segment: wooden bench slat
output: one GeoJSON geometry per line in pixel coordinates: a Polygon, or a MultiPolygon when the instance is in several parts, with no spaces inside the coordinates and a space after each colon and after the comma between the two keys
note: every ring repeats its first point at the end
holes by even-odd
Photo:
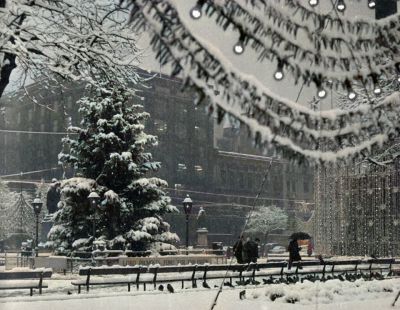
{"type": "MultiPolygon", "coordinates": [[[[37,282],[33,283],[14,283],[6,284],[0,283],[0,290],[15,289],[24,289],[35,288],[39,288],[39,283],[37,282]]],[[[48,288],[48,285],[44,283],[43,285],[42,283],[42,288],[48,288]]]]}
{"type": "Polygon", "coordinates": [[[14,271],[16,272],[10,271],[3,271],[5,272],[0,272],[0,280],[4,280],[31,279],[37,279],[41,277],[41,276],[43,272],[43,278],[50,278],[52,275],[52,271],[14,271]]]}

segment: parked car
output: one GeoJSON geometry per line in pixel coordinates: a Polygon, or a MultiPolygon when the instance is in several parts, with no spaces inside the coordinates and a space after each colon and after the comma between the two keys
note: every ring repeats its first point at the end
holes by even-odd
{"type": "Polygon", "coordinates": [[[282,246],[276,246],[272,248],[269,252],[269,253],[276,254],[281,254],[286,252],[286,248],[282,246]]]}

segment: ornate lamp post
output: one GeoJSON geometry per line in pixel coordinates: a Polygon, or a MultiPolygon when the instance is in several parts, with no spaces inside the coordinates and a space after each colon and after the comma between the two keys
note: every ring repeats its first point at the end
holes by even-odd
{"type": "Polygon", "coordinates": [[[42,209],[43,204],[40,198],[38,197],[37,197],[33,200],[32,205],[35,215],[36,221],[36,225],[35,245],[35,249],[36,257],[38,257],[38,253],[39,235],[38,233],[39,229],[39,216],[42,209]]]}
{"type": "Polygon", "coordinates": [[[186,197],[183,201],[183,207],[186,217],[186,246],[187,252],[186,250],[186,255],[188,255],[189,237],[189,216],[190,216],[193,204],[193,202],[189,196],[190,195],[186,195],[186,197]]]}
{"type": "Polygon", "coordinates": [[[92,232],[93,238],[93,251],[94,249],[94,242],[96,235],[96,212],[98,205],[100,201],[100,197],[96,191],[92,191],[88,196],[88,199],[93,210],[93,234],[92,232]]]}

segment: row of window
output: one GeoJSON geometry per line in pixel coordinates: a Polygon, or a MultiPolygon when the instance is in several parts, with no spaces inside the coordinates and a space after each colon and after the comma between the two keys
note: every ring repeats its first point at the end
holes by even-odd
{"type": "MultiPolygon", "coordinates": [[[[220,180],[222,185],[231,187],[241,189],[257,190],[261,183],[264,177],[263,173],[245,172],[228,169],[220,169],[220,180]]],[[[265,188],[276,193],[282,191],[282,178],[280,174],[275,174],[271,173],[266,176],[265,188]]],[[[286,191],[296,192],[296,190],[299,190],[296,185],[297,181],[288,179],[286,181],[286,191]]],[[[303,193],[310,193],[310,180],[303,180],[303,193]]]]}

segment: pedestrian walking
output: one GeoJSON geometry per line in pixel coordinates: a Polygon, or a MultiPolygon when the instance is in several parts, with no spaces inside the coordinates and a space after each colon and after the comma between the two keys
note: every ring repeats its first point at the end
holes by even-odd
{"type": "Polygon", "coordinates": [[[250,261],[254,263],[257,263],[257,259],[259,258],[259,247],[260,239],[258,238],[256,238],[255,241],[251,241],[250,239],[250,261]]]}
{"type": "Polygon", "coordinates": [[[250,263],[251,261],[251,253],[252,245],[251,240],[248,236],[243,244],[242,255],[243,263],[246,264],[250,263]]]}
{"type": "Polygon", "coordinates": [[[243,251],[243,237],[242,235],[238,237],[238,239],[233,246],[233,252],[238,264],[243,264],[243,255],[242,257],[243,251]]]}
{"type": "Polygon", "coordinates": [[[312,239],[309,239],[307,249],[307,254],[309,258],[312,254],[313,252],[313,243],[312,239]]]}
{"type": "Polygon", "coordinates": [[[289,261],[288,268],[290,271],[293,262],[296,261],[301,261],[301,257],[299,251],[300,253],[300,248],[296,239],[291,239],[293,240],[290,240],[288,248],[289,254],[289,261]]]}

